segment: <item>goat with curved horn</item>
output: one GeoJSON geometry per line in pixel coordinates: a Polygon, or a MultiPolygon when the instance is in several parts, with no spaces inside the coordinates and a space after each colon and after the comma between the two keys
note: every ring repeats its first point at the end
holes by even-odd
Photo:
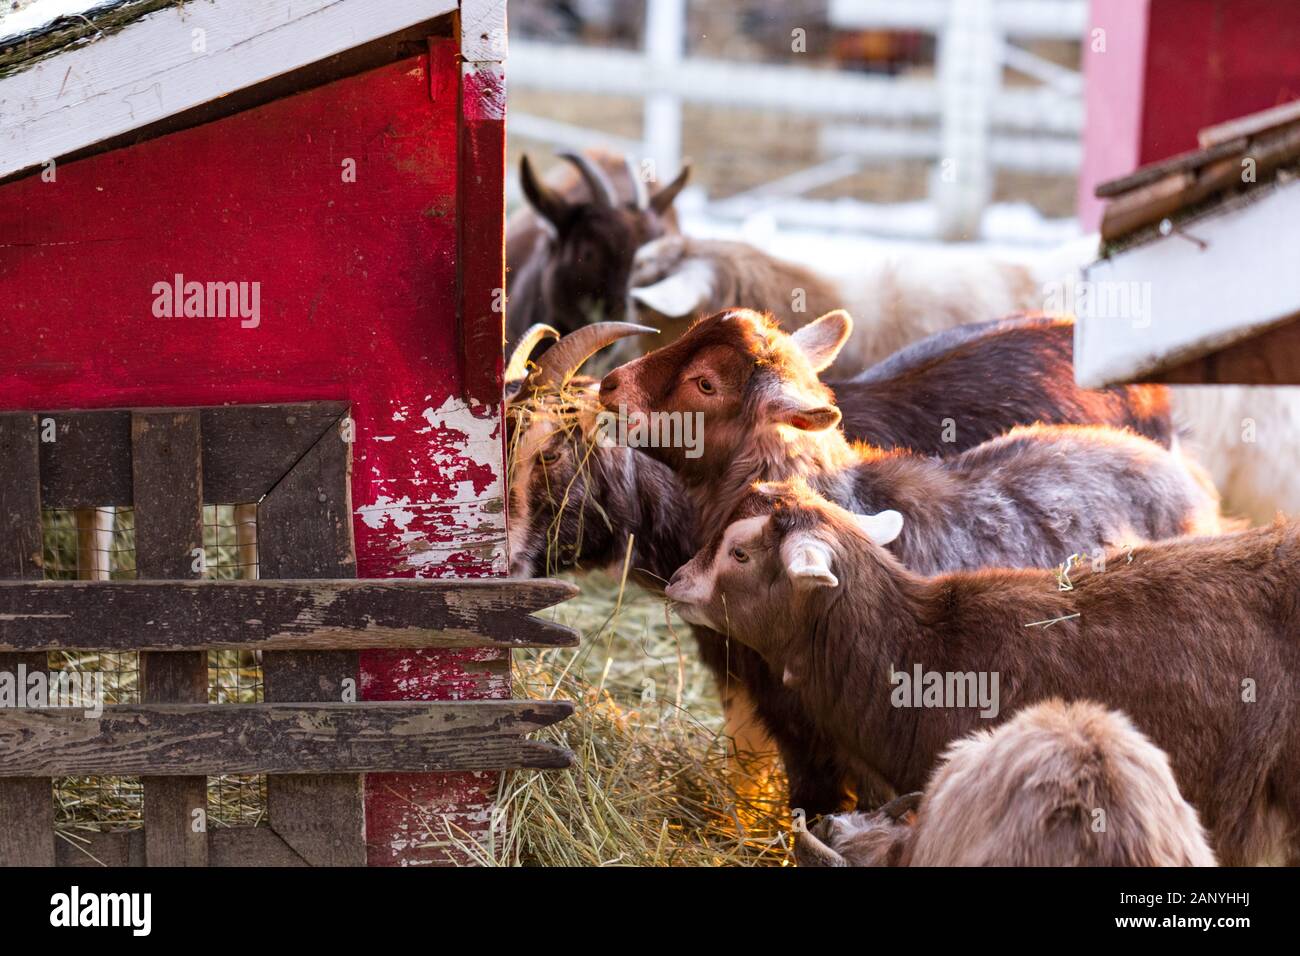
{"type": "Polygon", "coordinates": [[[597,207],[608,208],[617,206],[618,202],[616,190],[604,171],[582,153],[561,152],[559,157],[573,164],[577,169],[591,192],[593,202],[597,207]]]}
{"type": "Polygon", "coordinates": [[[585,326],[563,337],[537,360],[531,383],[535,388],[550,387],[562,387],[595,352],[625,337],[649,333],[658,334],[658,330],[650,327],[621,321],[606,321],[585,326]]]}
{"type": "Polygon", "coordinates": [[[551,326],[543,323],[537,323],[528,328],[520,338],[511,355],[504,374],[504,382],[509,383],[518,381],[527,377],[528,371],[527,367],[533,352],[544,339],[560,339],[560,333],[551,326]]]}

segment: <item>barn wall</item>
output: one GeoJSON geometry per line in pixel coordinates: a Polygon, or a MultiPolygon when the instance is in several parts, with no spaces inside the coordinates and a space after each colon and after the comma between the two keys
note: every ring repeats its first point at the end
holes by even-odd
{"type": "MultiPolygon", "coordinates": [[[[356,430],[352,489],[359,577],[483,575],[504,571],[499,351],[484,350],[477,391],[484,404],[467,404],[457,313],[458,64],[453,40],[432,40],[430,52],[191,129],[58,167],[52,183],[37,175],[0,187],[0,409],[48,409],[345,399],[353,402],[356,430]],[[260,319],[156,316],[155,283],[172,283],[178,273],[188,280],[258,283],[260,319]],[[345,181],[349,161],[355,161],[355,182],[345,181]]],[[[437,858],[437,850],[416,850],[441,809],[454,809],[466,825],[487,821],[495,774],[372,777],[368,783],[368,824],[373,864],[437,858]]],[[[362,654],[362,696],[367,699],[509,696],[508,665],[498,652],[468,651],[461,654],[362,654]]],[[[492,317],[466,316],[468,333],[492,317]]]]}

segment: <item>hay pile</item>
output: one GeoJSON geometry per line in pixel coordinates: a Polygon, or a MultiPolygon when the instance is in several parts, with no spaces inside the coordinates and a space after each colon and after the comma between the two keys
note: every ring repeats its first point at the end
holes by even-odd
{"type": "Polygon", "coordinates": [[[663,598],[603,576],[583,576],[581,596],[547,613],[556,620],[579,629],[584,635],[580,648],[515,653],[515,694],[520,697],[572,699],[577,704],[575,715],[541,733],[540,737],[573,750],[576,765],[568,771],[503,773],[500,798],[505,820],[483,841],[452,833],[436,834],[441,840],[450,838],[471,862],[486,865],[596,866],[613,865],[792,865],[784,782],[768,760],[729,770],[720,707],[713,678],[698,661],[688,627],[666,617],[663,598]]]}

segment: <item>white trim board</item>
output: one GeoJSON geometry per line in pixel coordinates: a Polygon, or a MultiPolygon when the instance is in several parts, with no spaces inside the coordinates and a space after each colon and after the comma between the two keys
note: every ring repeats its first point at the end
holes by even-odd
{"type": "Polygon", "coordinates": [[[1078,303],[1074,343],[1075,375],[1080,387],[1095,388],[1134,381],[1175,363],[1192,360],[1259,333],[1300,313],[1300,229],[1300,181],[1274,187],[1256,200],[1189,222],[1183,235],[1168,235],[1093,264],[1084,271],[1090,295],[1108,297],[1111,305],[1124,296],[1141,307],[1120,310],[1126,314],[1092,314],[1087,303],[1078,303]]]}
{"type": "Polygon", "coordinates": [[[457,9],[457,0],[206,0],[156,11],[111,34],[45,59],[0,81],[0,177],[41,164],[146,125],[457,9]],[[202,35],[206,52],[194,52],[195,37],[202,35]]]}

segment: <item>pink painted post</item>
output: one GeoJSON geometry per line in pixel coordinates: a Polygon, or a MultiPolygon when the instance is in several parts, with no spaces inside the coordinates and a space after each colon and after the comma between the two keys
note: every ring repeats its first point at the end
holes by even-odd
{"type": "Polygon", "coordinates": [[[1085,78],[1086,113],[1083,162],[1079,178],[1077,204],[1081,230],[1089,232],[1099,229],[1103,203],[1094,196],[1096,184],[1131,171],[1141,163],[1141,151],[1150,0],[1092,0],[1090,27],[1083,44],[1083,70],[1085,78]]]}

